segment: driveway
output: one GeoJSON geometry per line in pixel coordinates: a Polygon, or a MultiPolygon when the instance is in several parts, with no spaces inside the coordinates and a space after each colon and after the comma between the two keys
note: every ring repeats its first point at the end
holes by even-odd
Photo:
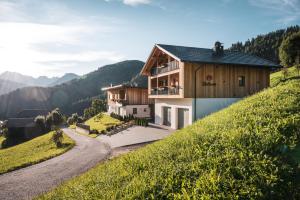
{"type": "Polygon", "coordinates": [[[3,200],[9,199],[13,200],[22,199],[30,199],[42,193],[50,190],[64,181],[82,173],[93,167],[102,160],[106,159],[109,155],[111,150],[109,146],[101,141],[74,133],[72,129],[64,129],[62,130],[76,142],[76,146],[67,152],[59,156],[38,164],[15,171],[1,175],[0,176],[0,199],[3,200]]]}
{"type": "Polygon", "coordinates": [[[139,144],[151,142],[158,140],[160,140],[166,137],[171,134],[174,130],[170,129],[166,127],[150,124],[148,127],[134,126],[118,133],[111,136],[107,136],[103,135],[98,136],[97,139],[104,142],[108,144],[113,148],[123,147],[126,146],[139,144]]]}

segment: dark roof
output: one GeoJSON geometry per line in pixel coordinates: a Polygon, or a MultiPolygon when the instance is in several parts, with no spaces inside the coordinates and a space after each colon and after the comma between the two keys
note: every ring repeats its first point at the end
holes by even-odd
{"type": "Polygon", "coordinates": [[[47,110],[39,109],[26,109],[24,110],[23,110],[17,114],[17,118],[34,118],[40,115],[44,116],[48,114],[48,111],[47,110]]]}
{"type": "Polygon", "coordinates": [[[144,87],[141,87],[133,85],[127,84],[121,84],[119,85],[104,87],[100,90],[105,91],[115,89],[130,88],[146,89],[148,88],[144,87]]]}
{"type": "Polygon", "coordinates": [[[35,125],[34,118],[9,118],[7,122],[7,127],[10,128],[16,128],[31,127],[35,127],[35,125]]]}
{"type": "Polygon", "coordinates": [[[179,59],[184,62],[197,62],[201,63],[232,64],[245,65],[262,66],[266,67],[277,68],[281,67],[281,66],[268,60],[261,58],[257,56],[235,51],[224,50],[224,54],[221,56],[216,56],[212,54],[214,53],[213,49],[200,48],[192,47],[178,46],[161,44],[157,44],[156,46],[163,49],[179,59]]]}

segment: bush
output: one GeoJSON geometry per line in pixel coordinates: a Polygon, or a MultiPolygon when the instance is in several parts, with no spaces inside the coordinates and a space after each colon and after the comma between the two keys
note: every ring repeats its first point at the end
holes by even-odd
{"type": "Polygon", "coordinates": [[[57,148],[61,148],[63,144],[63,131],[61,130],[55,130],[53,134],[51,139],[55,144],[57,148]]]}
{"type": "Polygon", "coordinates": [[[148,119],[144,118],[136,118],[135,121],[135,125],[147,127],[149,122],[148,123],[148,119]]]}
{"type": "Polygon", "coordinates": [[[98,130],[94,129],[93,128],[90,132],[90,134],[94,134],[98,135],[99,134],[98,130]]]}

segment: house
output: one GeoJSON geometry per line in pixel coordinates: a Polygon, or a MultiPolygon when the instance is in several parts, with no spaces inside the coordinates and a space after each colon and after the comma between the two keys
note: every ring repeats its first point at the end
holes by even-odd
{"type": "Polygon", "coordinates": [[[270,80],[269,76],[271,71],[281,66],[259,57],[239,52],[224,50],[221,42],[216,42],[213,49],[157,44],[154,47],[141,72],[142,75],[148,76],[148,90],[149,98],[155,100],[155,123],[168,126],[174,129],[182,128],[190,124],[195,120],[226,107],[233,103],[238,101],[244,97],[255,93],[268,87],[270,80]]]}
{"type": "Polygon", "coordinates": [[[148,89],[146,88],[135,86],[125,84],[121,84],[121,85],[112,86],[110,87],[102,88],[102,90],[107,91],[107,95],[108,113],[115,113],[120,115],[123,116],[133,115],[134,117],[143,118],[151,118],[152,113],[153,109],[152,107],[154,100],[149,99],[148,96],[148,89]]]}
{"type": "Polygon", "coordinates": [[[37,116],[46,116],[48,113],[48,111],[40,109],[27,109],[20,112],[19,112],[15,118],[10,118],[7,120],[7,124],[8,132],[24,138],[26,139],[30,139],[40,135],[43,131],[34,121],[37,116]]]}

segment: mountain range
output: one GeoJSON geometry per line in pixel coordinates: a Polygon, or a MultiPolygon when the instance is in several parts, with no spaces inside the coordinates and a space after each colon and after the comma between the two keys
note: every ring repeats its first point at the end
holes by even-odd
{"type": "Polygon", "coordinates": [[[64,75],[61,77],[52,77],[50,78],[46,76],[41,76],[36,78],[29,76],[14,72],[9,72],[7,71],[1,74],[0,75],[0,95],[8,93],[17,89],[20,88],[31,86],[37,86],[46,87],[58,85],[69,81],[73,79],[79,78],[79,76],[73,73],[68,73],[64,75]]]}
{"type": "Polygon", "coordinates": [[[125,83],[141,86],[147,86],[147,77],[141,77],[139,74],[144,64],[144,62],[136,60],[129,60],[101,67],[96,70],[81,77],[61,84],[50,87],[25,87],[0,96],[0,119],[5,119],[9,117],[14,117],[19,112],[24,109],[45,109],[50,110],[57,107],[61,109],[66,114],[71,114],[77,112],[78,114],[82,114],[83,110],[90,105],[91,99],[96,98],[94,97],[104,98],[105,94],[100,88],[108,86],[111,84],[115,85],[125,83]]]}

